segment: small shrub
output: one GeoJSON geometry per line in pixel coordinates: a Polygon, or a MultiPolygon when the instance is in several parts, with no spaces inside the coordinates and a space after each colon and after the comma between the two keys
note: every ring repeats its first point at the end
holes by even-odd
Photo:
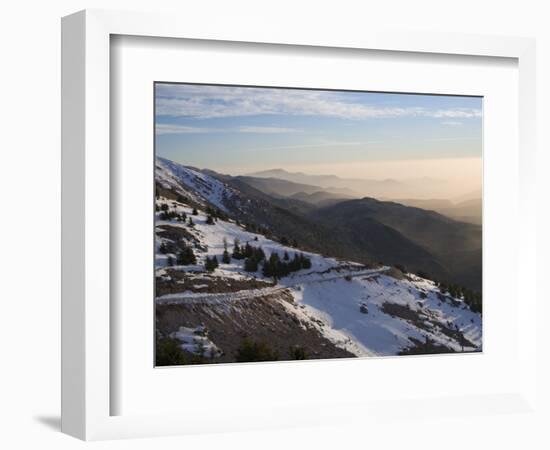
{"type": "Polygon", "coordinates": [[[272,351],[265,343],[252,341],[248,339],[244,339],[241,344],[236,353],[235,358],[237,362],[247,362],[270,361],[275,361],[279,359],[277,353],[272,351]]]}
{"type": "Polygon", "coordinates": [[[308,359],[308,356],[304,348],[300,346],[294,346],[289,349],[289,356],[291,360],[304,360],[308,359]]]}

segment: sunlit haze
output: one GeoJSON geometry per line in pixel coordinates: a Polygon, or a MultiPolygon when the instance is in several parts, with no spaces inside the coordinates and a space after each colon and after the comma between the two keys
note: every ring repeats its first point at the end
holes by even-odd
{"type": "Polygon", "coordinates": [[[450,198],[480,190],[482,181],[482,98],[468,97],[266,88],[177,84],[156,84],[156,155],[184,164],[232,175],[240,175],[275,169],[314,175],[334,175],[345,178],[407,182],[409,191],[398,194],[421,198],[450,198]]]}

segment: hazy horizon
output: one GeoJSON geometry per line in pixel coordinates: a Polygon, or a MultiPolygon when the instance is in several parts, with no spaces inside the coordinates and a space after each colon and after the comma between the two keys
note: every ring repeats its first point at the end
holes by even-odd
{"type": "Polygon", "coordinates": [[[482,98],[467,97],[361,92],[308,90],[201,85],[156,84],[155,115],[156,153],[179,163],[235,176],[276,169],[313,175],[335,175],[341,178],[409,182],[425,183],[417,192],[435,190],[432,186],[436,181],[437,191],[412,196],[420,198],[450,198],[482,189],[482,98]]]}

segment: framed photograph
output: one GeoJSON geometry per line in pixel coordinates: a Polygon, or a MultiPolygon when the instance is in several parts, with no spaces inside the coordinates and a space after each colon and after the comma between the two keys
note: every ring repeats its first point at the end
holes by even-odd
{"type": "Polygon", "coordinates": [[[159,366],[475,352],[482,352],[482,97],[198,84],[155,83],[155,364],[159,366]]]}
{"type": "Polygon", "coordinates": [[[536,241],[529,231],[536,221],[529,195],[534,164],[534,43],[530,39],[437,34],[400,34],[377,30],[333,36],[289,30],[220,27],[212,31],[191,19],[152,14],[85,11],[63,18],[63,248],[62,431],[87,440],[321,424],[358,417],[394,416],[391,405],[398,401],[413,416],[436,408],[439,416],[495,413],[503,406],[521,414],[535,400],[535,286],[527,282],[536,241]]]}

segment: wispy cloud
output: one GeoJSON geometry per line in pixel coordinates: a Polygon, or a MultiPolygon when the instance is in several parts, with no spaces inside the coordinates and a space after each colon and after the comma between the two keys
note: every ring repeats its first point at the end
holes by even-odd
{"type": "Polygon", "coordinates": [[[183,85],[157,84],[156,101],[156,111],[159,116],[170,116],[203,119],[265,115],[284,115],[321,116],[337,118],[357,119],[412,117],[427,117],[445,119],[470,118],[481,117],[481,110],[474,108],[456,108],[440,109],[417,106],[406,106],[400,107],[371,104],[360,102],[349,96],[344,96],[337,92],[306,90],[252,88],[220,86],[183,85]]]}
{"type": "Polygon", "coordinates": [[[208,133],[220,131],[218,129],[197,127],[180,125],[164,124],[156,124],[155,131],[156,135],[179,134],[189,134],[208,133]]]}
{"type": "Polygon", "coordinates": [[[446,126],[457,127],[463,126],[463,122],[458,121],[454,120],[445,120],[447,121],[442,121],[441,124],[446,126]]]}
{"type": "Polygon", "coordinates": [[[261,126],[242,126],[237,129],[238,132],[243,133],[247,133],[270,134],[293,133],[301,132],[303,130],[292,128],[279,127],[261,126]]]}
{"type": "Polygon", "coordinates": [[[334,141],[332,142],[329,141],[325,142],[321,142],[301,144],[276,146],[272,147],[257,148],[251,149],[255,151],[277,150],[298,149],[306,149],[311,148],[313,149],[321,147],[337,147],[356,146],[361,145],[368,144],[368,142],[360,142],[352,141],[344,142],[334,141]]]}
{"type": "Polygon", "coordinates": [[[156,135],[192,134],[196,134],[219,133],[223,132],[228,133],[240,133],[263,134],[274,134],[295,133],[300,132],[303,130],[293,128],[264,126],[243,126],[231,128],[199,127],[174,124],[156,124],[156,135]]]}

